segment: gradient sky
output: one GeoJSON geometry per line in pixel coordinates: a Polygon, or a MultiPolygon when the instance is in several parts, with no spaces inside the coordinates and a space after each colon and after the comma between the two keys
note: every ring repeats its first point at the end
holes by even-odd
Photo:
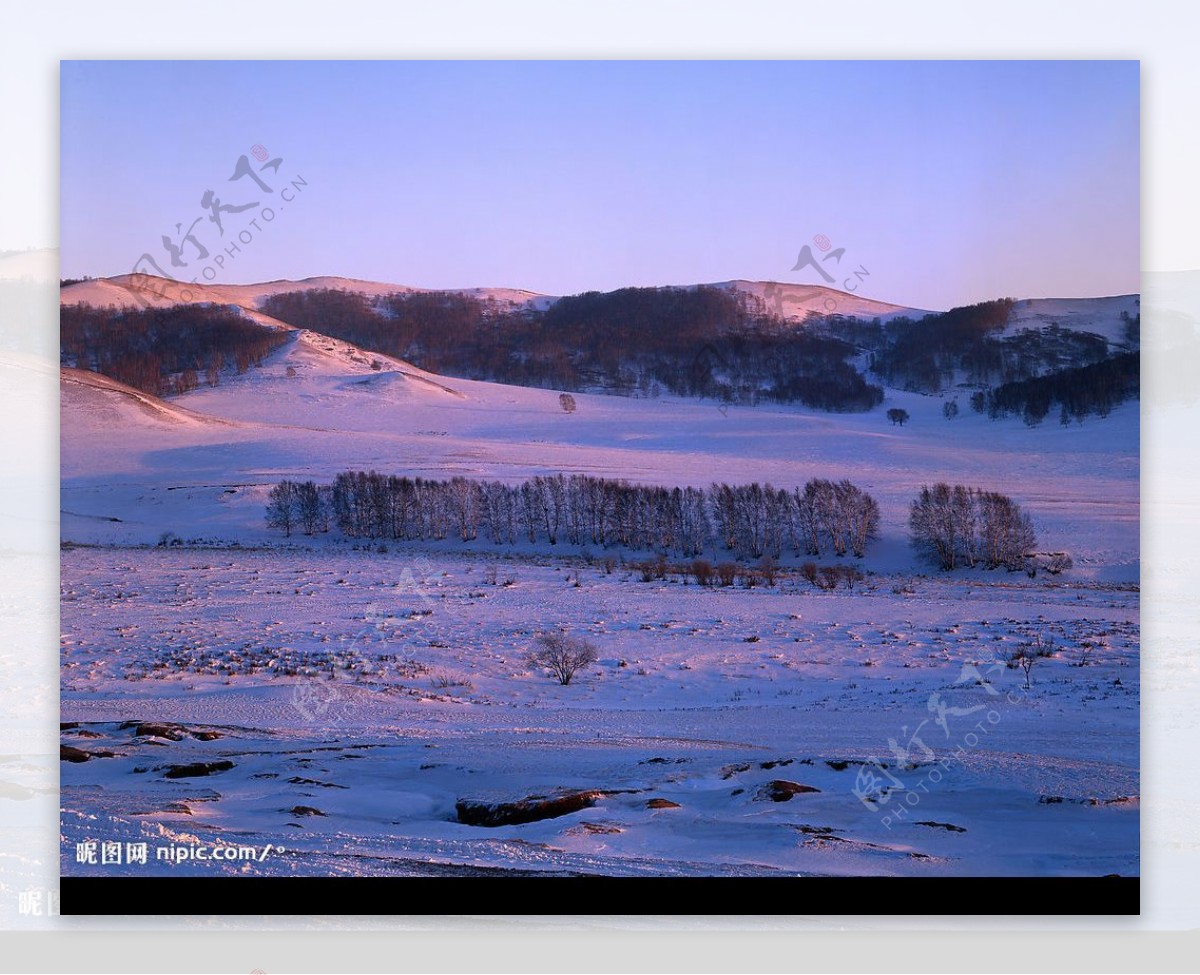
{"type": "MultiPolygon", "coordinates": [[[[842,264],[869,270],[859,293],[916,307],[941,308],[990,298],[1118,294],[1139,291],[1139,65],[1133,62],[62,62],[61,268],[64,276],[126,274],[145,251],[170,269],[160,238],[206,214],[199,199],[210,188],[228,205],[257,200],[276,209],[276,220],[248,229],[251,212],[224,215],[226,245],[243,228],[254,238],[219,269],[184,247],[181,280],[210,264],[215,284],[332,274],[428,287],[509,286],[559,294],[632,285],[682,284],[744,278],[823,284],[811,268],[792,272],[799,248],[821,232],[846,251],[842,264]],[[235,160],[257,143],[284,160],[269,197],[247,180],[228,182],[235,160]],[[298,176],[308,183],[280,210],[280,189],[298,176]]],[[[221,250],[216,226],[203,219],[194,232],[212,255],[221,250]]]]}

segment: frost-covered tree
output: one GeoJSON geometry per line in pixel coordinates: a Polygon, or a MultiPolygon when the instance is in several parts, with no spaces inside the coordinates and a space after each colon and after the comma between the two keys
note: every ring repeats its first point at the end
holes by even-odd
{"type": "Polygon", "coordinates": [[[294,486],[296,517],[304,534],[312,535],[319,531],[327,530],[328,520],[322,495],[317,485],[312,481],[305,481],[294,486]]]}
{"type": "Polygon", "coordinates": [[[963,567],[974,567],[1019,569],[1025,566],[1036,545],[1036,536],[1030,518],[1011,498],[999,493],[943,483],[923,487],[910,506],[910,537],[914,548],[945,571],[963,567]]]}

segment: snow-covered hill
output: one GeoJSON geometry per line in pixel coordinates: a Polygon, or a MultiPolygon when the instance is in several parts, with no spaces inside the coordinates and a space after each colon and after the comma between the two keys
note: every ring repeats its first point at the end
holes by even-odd
{"type": "Polygon", "coordinates": [[[849,478],[877,497],[884,511],[884,539],[868,562],[884,570],[913,565],[906,541],[907,504],[921,484],[939,480],[970,483],[1010,493],[1033,512],[1047,549],[1073,551],[1082,570],[1109,578],[1137,577],[1137,403],[1079,425],[998,423],[963,408],[954,421],[942,418],[942,398],[892,391],[883,407],[902,406],[912,417],[904,427],[892,427],[880,412],[836,415],[787,407],[721,408],[712,402],[672,398],[646,399],[577,394],[575,413],[564,413],[556,391],[438,377],[404,362],[311,332],[298,331],[259,367],[164,402],[89,373],[64,370],[62,433],[62,508],[88,520],[63,519],[63,537],[75,541],[153,542],[163,530],[255,542],[271,540],[262,521],[266,489],[283,477],[328,480],[341,469],[369,469],[429,477],[467,476],[511,481],[541,473],[579,472],[665,485],[708,485],[713,479],[797,487],[814,477],[849,478]]]}
{"type": "Polygon", "coordinates": [[[878,318],[883,322],[900,316],[919,317],[930,312],[863,297],[825,286],[742,280],[717,283],[715,286],[751,295],[761,300],[765,310],[788,321],[802,322],[811,317],[833,315],[871,319],[878,318]]]}
{"type": "MultiPolygon", "coordinates": [[[[268,297],[279,294],[326,289],[348,291],[376,299],[390,294],[426,292],[430,290],[397,283],[376,282],[337,276],[316,276],[295,281],[282,280],[242,285],[186,285],[149,275],[137,274],[77,282],[61,289],[62,304],[88,303],[99,306],[133,307],[139,305],[164,306],[179,302],[182,294],[189,301],[236,305],[255,312],[268,297]]],[[[831,314],[887,320],[902,315],[924,315],[925,311],[862,297],[827,287],[789,283],[734,280],[708,285],[751,295],[761,300],[765,309],[789,321],[801,322],[812,316],[831,314]]],[[[559,298],[522,289],[499,287],[474,287],[448,290],[493,303],[504,310],[526,307],[544,311],[559,298]]]]}
{"type": "Polygon", "coordinates": [[[1044,298],[1019,300],[1015,304],[1005,333],[1012,334],[1024,329],[1037,330],[1052,325],[1075,331],[1088,332],[1102,336],[1112,344],[1123,344],[1125,323],[1122,314],[1135,318],[1140,312],[1140,295],[1122,295],[1118,296],[1087,298],[1044,298]]]}
{"type": "MultiPolygon", "coordinates": [[[[433,290],[394,283],[375,282],[336,276],[316,276],[295,281],[281,280],[245,285],[222,284],[218,285],[184,284],[150,275],[129,274],[78,282],[61,289],[61,304],[87,303],[98,306],[136,307],[145,305],[161,307],[185,301],[236,305],[248,311],[257,312],[265,299],[273,295],[324,289],[348,291],[375,298],[397,293],[427,292],[433,290]]],[[[494,303],[505,310],[526,306],[542,309],[555,301],[555,297],[518,289],[477,287],[448,290],[494,303]]]]}

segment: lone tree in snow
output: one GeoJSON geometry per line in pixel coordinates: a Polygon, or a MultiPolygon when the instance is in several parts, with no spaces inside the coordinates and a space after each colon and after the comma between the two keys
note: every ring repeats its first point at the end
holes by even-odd
{"type": "Polygon", "coordinates": [[[563,411],[569,414],[575,412],[576,408],[576,401],[572,395],[564,392],[559,395],[559,403],[563,411]]]}
{"type": "Polygon", "coordinates": [[[1031,687],[1031,673],[1037,661],[1044,658],[1054,657],[1055,648],[1053,641],[1044,642],[1039,634],[1032,640],[1021,643],[1010,657],[1008,663],[1009,668],[1018,668],[1024,673],[1024,689],[1028,691],[1031,687]]]}
{"type": "Polygon", "coordinates": [[[598,655],[595,645],[588,640],[560,632],[540,633],[536,638],[528,659],[529,665],[548,669],[561,686],[569,685],[579,671],[598,660],[598,655]]]}
{"type": "Polygon", "coordinates": [[[886,413],[887,417],[894,425],[898,424],[902,427],[909,418],[909,413],[905,410],[901,408],[891,408],[886,413]]]}
{"type": "Polygon", "coordinates": [[[952,419],[958,416],[959,410],[957,401],[948,401],[943,404],[943,416],[947,419],[952,419]]]}

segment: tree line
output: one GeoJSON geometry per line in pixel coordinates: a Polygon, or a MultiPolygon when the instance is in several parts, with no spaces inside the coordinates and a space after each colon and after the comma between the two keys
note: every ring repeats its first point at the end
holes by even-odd
{"type": "Polygon", "coordinates": [[[1111,351],[1108,341],[1101,335],[1050,324],[1043,328],[1027,328],[1004,336],[1014,303],[1010,298],[960,307],[914,319],[901,316],[885,324],[878,319],[867,322],[832,315],[819,326],[822,331],[851,342],[868,355],[869,370],[893,387],[929,394],[936,394],[958,382],[983,386],[1001,385],[1104,361],[1136,346],[1138,321],[1123,312],[1124,346],[1111,351]]]}
{"type": "Polygon", "coordinates": [[[788,548],[798,554],[862,557],[879,532],[879,507],[868,493],[846,480],[815,479],[791,491],[766,484],[731,485],[717,482],[709,488],[670,488],[577,474],[538,476],[516,484],[456,477],[444,481],[347,470],[326,485],[285,480],[270,489],[266,515],[268,526],[290,536],[294,531],[309,535],[332,530],[353,538],[409,540],[482,539],[497,545],[534,544],[616,547],[694,558],[709,550],[725,549],[742,558],[779,558],[788,548]]]}
{"type": "MultiPolygon", "coordinates": [[[[483,540],[499,545],[535,544],[612,547],[697,559],[707,551],[728,551],[738,558],[776,560],[789,550],[797,556],[864,556],[869,544],[879,536],[880,516],[876,499],[848,480],[810,479],[803,487],[789,490],[766,484],[713,484],[708,488],[670,488],[586,475],[540,475],[515,484],[458,477],[442,480],[345,470],[329,484],[284,479],[270,489],[266,513],[267,526],[286,535],[336,531],[348,537],[410,541],[483,540]]],[[[1035,563],[1036,534],[1030,518],[1016,501],[999,492],[941,482],[923,487],[908,509],[910,541],[917,553],[942,570],[978,567],[1028,571],[1035,563]]],[[[1070,557],[1060,552],[1044,566],[1056,573],[1070,567],[1070,557]]]]}
{"type": "Polygon", "coordinates": [[[619,394],[652,397],[665,392],[751,405],[764,401],[797,402],[822,410],[869,410],[882,401],[883,393],[849,361],[858,352],[852,342],[781,323],[747,295],[714,286],[687,288],[628,288],[563,297],[546,309],[518,308],[454,292],[395,293],[378,299],[330,288],[277,294],[265,299],[263,310],[277,319],[400,358],[441,375],[563,390],[601,389],[619,394]]]}
{"type": "Polygon", "coordinates": [[[1106,416],[1118,405],[1140,394],[1140,351],[1131,351],[1086,365],[1011,382],[972,396],[972,407],[979,412],[986,411],[991,418],[1019,414],[1029,426],[1040,424],[1054,406],[1058,405],[1060,422],[1080,421],[1091,413],[1106,416]]]}
{"type": "Polygon", "coordinates": [[[147,393],[159,396],[188,392],[204,382],[213,387],[219,383],[222,372],[231,368],[240,373],[261,362],[266,356],[287,341],[287,333],[277,329],[268,329],[247,319],[238,308],[205,304],[185,304],[162,308],[137,308],[99,307],[84,303],[60,307],[60,355],[62,364],[97,372],[147,393]]]}
{"type": "Polygon", "coordinates": [[[989,382],[1001,372],[1004,360],[1001,344],[992,335],[1006,326],[1014,303],[1010,298],[955,308],[947,312],[927,315],[918,320],[900,317],[871,331],[857,330],[858,338],[870,352],[871,370],[891,386],[924,393],[937,393],[961,370],[969,382],[989,382]]]}

